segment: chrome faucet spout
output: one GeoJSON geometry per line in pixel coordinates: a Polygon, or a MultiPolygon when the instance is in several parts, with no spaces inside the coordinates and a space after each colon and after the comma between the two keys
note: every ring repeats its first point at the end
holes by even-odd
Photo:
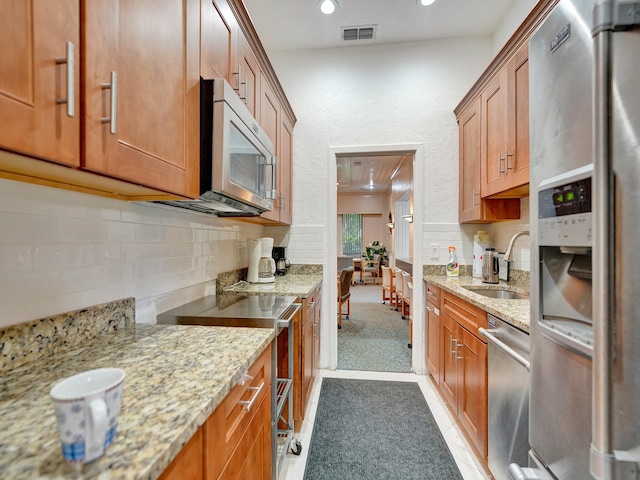
{"type": "Polygon", "coordinates": [[[517,233],[511,238],[504,256],[504,261],[508,262],[511,261],[512,251],[515,240],[519,237],[525,235],[530,235],[529,231],[521,231],[517,233]]]}

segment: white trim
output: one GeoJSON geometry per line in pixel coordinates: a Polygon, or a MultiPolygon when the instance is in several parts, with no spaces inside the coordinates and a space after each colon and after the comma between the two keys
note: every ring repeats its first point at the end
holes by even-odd
{"type": "MultiPolygon", "coordinates": [[[[412,305],[423,305],[423,262],[422,253],[423,231],[423,195],[422,188],[425,184],[424,177],[425,149],[423,143],[410,143],[389,145],[330,147],[328,152],[327,165],[328,190],[327,194],[328,216],[328,225],[325,242],[325,263],[323,269],[326,274],[323,290],[329,294],[322,297],[326,298],[325,309],[328,313],[327,321],[323,322],[322,338],[329,339],[321,344],[321,365],[333,370],[337,369],[337,343],[338,339],[337,318],[337,281],[337,224],[336,220],[337,212],[337,155],[344,154],[413,152],[413,193],[414,197],[413,252],[414,287],[412,305]]],[[[419,374],[426,373],[424,334],[424,308],[415,308],[413,315],[413,333],[412,370],[419,374]]]]}

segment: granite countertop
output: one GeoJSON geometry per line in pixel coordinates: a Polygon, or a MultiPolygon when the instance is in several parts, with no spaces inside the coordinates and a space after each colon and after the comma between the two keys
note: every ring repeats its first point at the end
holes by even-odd
{"type": "Polygon", "coordinates": [[[490,284],[484,283],[478,278],[470,276],[448,277],[440,275],[424,275],[424,280],[432,283],[447,291],[452,293],[508,323],[528,333],[530,330],[530,303],[529,299],[524,299],[512,300],[492,298],[475,293],[471,290],[464,288],[468,286],[477,287],[481,287],[489,289],[504,289],[528,295],[529,291],[525,289],[510,285],[502,281],[498,284],[490,284]]]}
{"type": "Polygon", "coordinates": [[[272,329],[152,325],[132,325],[115,332],[101,335],[66,353],[57,354],[42,361],[25,364],[6,373],[0,379],[0,413],[4,424],[0,431],[0,478],[91,479],[154,479],[159,476],[195,432],[215,409],[248,368],[268,346],[275,336],[272,329]],[[52,385],[63,378],[82,371],[101,367],[119,367],[126,371],[122,408],[115,440],[102,458],[82,467],[69,466],[62,458],[54,409],[48,393],[52,385]]]}
{"type": "Polygon", "coordinates": [[[224,293],[230,294],[255,295],[295,296],[301,298],[306,298],[317,285],[323,280],[323,274],[312,274],[306,275],[288,274],[281,276],[276,276],[274,283],[257,284],[242,282],[224,288],[224,293]]]}

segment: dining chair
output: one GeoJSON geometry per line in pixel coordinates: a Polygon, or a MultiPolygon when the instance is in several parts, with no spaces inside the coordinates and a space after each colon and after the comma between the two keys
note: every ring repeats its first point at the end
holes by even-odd
{"type": "Polygon", "coordinates": [[[363,283],[367,284],[367,273],[371,277],[374,283],[379,283],[380,279],[380,271],[381,255],[375,254],[372,259],[363,259],[363,264],[362,270],[364,275],[363,279],[363,283]]]}
{"type": "MultiPolygon", "coordinates": [[[[412,311],[413,311],[410,307],[410,303],[409,305],[409,337],[408,348],[412,348],[412,334],[413,318],[412,311]]],[[[408,297],[411,298],[412,296],[413,290],[413,286],[412,281],[408,281],[407,283],[407,287],[408,297]]]]}
{"type": "Polygon", "coordinates": [[[338,280],[338,294],[337,298],[338,306],[338,328],[342,328],[342,321],[343,309],[342,307],[346,302],[347,306],[347,311],[344,317],[348,319],[350,314],[350,291],[351,283],[354,271],[352,268],[348,268],[341,271],[338,280]]]}
{"type": "Polygon", "coordinates": [[[403,279],[402,275],[403,271],[395,266],[395,283],[394,287],[396,303],[395,304],[395,311],[399,311],[402,306],[403,279]]]}
{"type": "Polygon", "coordinates": [[[412,289],[412,279],[410,274],[403,271],[402,274],[403,281],[402,296],[402,317],[403,319],[410,315],[411,293],[409,289],[409,285],[411,285],[411,291],[412,289]]]}
{"type": "Polygon", "coordinates": [[[395,300],[394,279],[394,274],[392,269],[388,267],[383,265],[381,266],[382,274],[382,302],[384,305],[386,300],[390,300],[390,305],[393,305],[395,300]]]}

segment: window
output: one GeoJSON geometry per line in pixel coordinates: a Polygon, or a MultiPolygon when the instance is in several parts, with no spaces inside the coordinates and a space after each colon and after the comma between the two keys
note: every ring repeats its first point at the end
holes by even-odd
{"type": "Polygon", "coordinates": [[[362,251],[362,214],[342,214],[342,253],[347,256],[354,255],[360,255],[362,251]]]}

